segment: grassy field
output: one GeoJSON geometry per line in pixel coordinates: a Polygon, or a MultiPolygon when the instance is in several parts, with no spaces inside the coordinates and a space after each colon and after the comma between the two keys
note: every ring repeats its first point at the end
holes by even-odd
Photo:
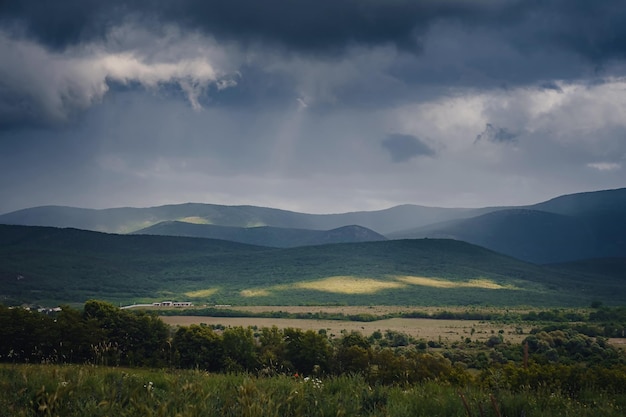
{"type": "Polygon", "coordinates": [[[339,335],[343,332],[357,331],[368,337],[377,330],[383,332],[387,330],[404,333],[418,339],[431,340],[439,340],[446,342],[458,341],[470,336],[473,340],[485,341],[495,333],[503,329],[505,340],[515,343],[521,342],[528,334],[530,326],[526,326],[522,335],[515,330],[521,326],[512,324],[502,324],[471,320],[410,319],[396,318],[381,320],[373,322],[364,322],[329,320],[285,319],[242,317],[209,317],[187,316],[161,316],[162,320],[169,325],[176,326],[188,326],[192,324],[221,325],[234,327],[239,326],[248,327],[246,326],[289,328],[289,327],[316,331],[324,328],[329,335],[339,335]]]}
{"type": "Polygon", "coordinates": [[[430,381],[408,386],[370,386],[359,376],[296,378],[289,376],[259,377],[252,375],[218,375],[197,371],[130,369],[87,366],[31,365],[0,365],[0,416],[21,417],[52,416],[75,417],[136,416],[225,417],[279,417],[355,416],[372,417],[465,417],[469,416],[582,417],[620,417],[624,415],[626,400],[624,394],[608,394],[598,390],[589,389],[574,398],[559,390],[534,390],[522,387],[513,389],[493,388],[476,383],[467,386],[457,387],[430,381]]]}
{"type": "MultiPolygon", "coordinates": [[[[456,306],[425,306],[403,305],[321,305],[317,306],[309,305],[292,305],[278,306],[256,305],[248,305],[244,306],[217,306],[218,309],[230,309],[235,308],[255,313],[281,311],[291,313],[308,313],[310,312],[335,313],[347,315],[370,314],[376,316],[382,316],[390,314],[409,312],[418,310],[430,314],[440,313],[446,311],[458,313],[469,311],[473,312],[488,313],[500,313],[504,312],[517,313],[525,313],[531,311],[540,311],[539,307],[488,307],[482,306],[478,307],[456,306]]],[[[583,312],[587,312],[589,309],[577,308],[576,311],[583,312]]]]}
{"type": "MultiPolygon", "coordinates": [[[[404,307],[310,307],[308,312],[319,310],[344,315],[335,320],[314,320],[248,317],[162,316],[168,326],[151,313],[129,311],[95,299],[85,304],[83,313],[66,308],[54,316],[22,309],[1,309],[2,328],[7,337],[0,339],[0,382],[0,417],[60,416],[173,416],[177,417],[214,416],[386,416],[490,416],[623,416],[626,409],[626,358],[623,351],[608,343],[606,337],[592,337],[573,329],[582,324],[581,331],[606,331],[598,319],[624,322],[626,308],[591,308],[585,317],[572,310],[531,311],[525,315],[493,316],[494,320],[452,320],[450,311],[436,319],[397,317],[365,322],[346,321],[345,314],[378,311],[380,315],[404,312],[404,307]],[[194,324],[216,324],[216,329],[194,324]],[[577,322],[561,321],[573,316],[577,322]],[[371,337],[362,337],[352,330],[371,337]]],[[[292,311],[306,312],[303,307],[290,307],[292,311]]],[[[226,313],[244,313],[224,307],[226,313]]],[[[468,311],[457,310],[459,317],[468,311]]]]}
{"type": "MultiPolygon", "coordinates": [[[[516,321],[504,322],[477,320],[444,319],[384,317],[417,311],[432,315],[447,312],[463,314],[468,312],[472,313],[500,315],[506,314],[517,315],[540,310],[532,307],[505,308],[497,307],[479,307],[470,308],[459,306],[439,307],[379,306],[228,306],[215,307],[219,310],[233,310],[255,314],[277,312],[293,314],[319,313],[346,317],[364,315],[384,318],[372,321],[355,321],[347,320],[253,317],[218,317],[187,315],[161,315],[162,321],[172,326],[188,326],[192,324],[203,324],[215,326],[255,326],[259,328],[275,326],[282,329],[290,327],[316,331],[323,330],[332,335],[339,335],[345,332],[358,331],[366,337],[377,331],[383,332],[387,330],[404,333],[417,339],[450,342],[462,340],[468,337],[476,341],[487,341],[491,335],[503,333],[504,340],[514,343],[520,343],[536,324],[516,321]]],[[[588,313],[587,309],[566,310],[580,313],[588,313]]],[[[158,314],[160,308],[148,308],[158,314]]],[[[620,343],[623,339],[615,339],[615,343],[620,343]]],[[[195,308],[201,309],[201,305],[195,308]]]]}

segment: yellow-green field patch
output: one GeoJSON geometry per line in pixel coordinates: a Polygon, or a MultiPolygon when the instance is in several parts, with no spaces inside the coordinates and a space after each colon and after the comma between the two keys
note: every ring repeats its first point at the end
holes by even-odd
{"type": "Polygon", "coordinates": [[[156,223],[155,222],[147,221],[142,221],[144,222],[139,222],[135,223],[127,224],[117,228],[114,232],[124,234],[135,232],[148,227],[152,226],[156,223]]]}
{"type": "Polygon", "coordinates": [[[264,227],[268,225],[264,223],[259,221],[254,221],[256,222],[248,222],[245,227],[247,228],[251,228],[264,227]]]}
{"type": "Polygon", "coordinates": [[[250,289],[246,290],[242,290],[240,293],[240,296],[248,298],[253,297],[261,297],[268,296],[272,293],[269,290],[265,289],[250,289]]]}
{"type": "Polygon", "coordinates": [[[510,286],[504,286],[487,279],[477,279],[466,281],[452,281],[443,279],[415,276],[395,276],[397,280],[407,284],[432,287],[435,288],[471,288],[494,289],[513,289],[516,287],[510,286]]]}
{"type": "Polygon", "coordinates": [[[358,278],[350,276],[335,276],[326,278],[321,280],[296,283],[295,287],[303,289],[307,289],[326,292],[346,294],[372,294],[383,290],[401,288],[406,285],[398,282],[377,280],[369,278],[358,278]]]}
{"type": "Polygon", "coordinates": [[[179,221],[188,223],[199,224],[211,224],[211,222],[206,219],[202,217],[196,216],[191,216],[179,219],[179,221]]]}
{"type": "Polygon", "coordinates": [[[209,297],[215,294],[218,290],[217,288],[208,288],[210,289],[205,289],[201,290],[191,291],[184,293],[187,297],[194,298],[204,298],[209,297]]]}

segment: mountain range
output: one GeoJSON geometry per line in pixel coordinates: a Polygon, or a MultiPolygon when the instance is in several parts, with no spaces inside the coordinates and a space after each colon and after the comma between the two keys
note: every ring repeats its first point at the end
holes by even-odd
{"type": "Polygon", "coordinates": [[[281,248],[291,247],[320,245],[336,243],[363,242],[387,240],[384,236],[364,227],[354,225],[346,226],[330,230],[316,230],[262,226],[245,228],[241,227],[223,226],[204,224],[198,224],[176,221],[164,221],[133,233],[135,234],[195,237],[202,238],[219,239],[248,244],[281,248]]]}
{"type": "Polygon", "coordinates": [[[338,214],[309,214],[255,206],[229,206],[193,203],[145,208],[86,209],[56,206],[45,206],[26,209],[0,215],[0,224],[65,227],[112,233],[152,234],[212,238],[272,247],[288,247],[395,239],[442,238],[466,241],[525,261],[542,264],[574,261],[595,258],[626,257],[626,188],[565,195],[534,205],[513,207],[447,208],[401,205],[384,210],[355,212],[338,214]]]}

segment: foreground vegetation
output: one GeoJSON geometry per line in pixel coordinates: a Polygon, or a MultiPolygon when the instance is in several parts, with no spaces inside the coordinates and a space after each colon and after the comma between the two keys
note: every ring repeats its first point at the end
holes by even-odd
{"type": "Polygon", "coordinates": [[[622,416],[626,409],[626,353],[610,344],[604,336],[622,332],[626,326],[626,308],[596,308],[582,316],[570,317],[584,320],[568,323],[569,312],[557,311],[534,313],[524,319],[538,324],[520,343],[505,342],[503,334],[495,333],[484,342],[469,336],[458,341],[424,340],[393,331],[377,332],[368,337],[353,331],[333,337],[320,330],[209,326],[192,325],[170,328],[153,314],[123,310],[102,301],[89,301],[81,311],[65,307],[51,314],[0,306],[0,326],[3,330],[0,346],[0,409],[0,416],[338,416],[622,416]],[[553,322],[539,321],[540,316],[553,322]]]}
{"type": "Polygon", "coordinates": [[[89,417],[106,416],[178,416],[182,417],[241,416],[259,417],[272,416],[382,416],[396,417],[513,416],[537,417],[566,416],[623,416],[626,409],[626,395],[623,391],[615,393],[590,385],[574,395],[566,391],[546,385],[539,387],[522,386],[512,387],[492,386],[478,382],[457,386],[441,381],[431,380],[409,385],[372,385],[359,375],[304,378],[285,375],[263,377],[247,374],[216,375],[196,370],[156,370],[67,365],[1,365],[0,370],[0,416],[23,417],[40,416],[89,417]]]}
{"type": "MultiPolygon", "coordinates": [[[[417,339],[396,331],[377,331],[366,337],[357,332],[345,332],[338,336],[328,334],[324,328],[319,331],[271,327],[233,327],[197,325],[170,327],[153,313],[120,309],[106,302],[93,300],[86,303],[82,311],[65,306],[57,312],[41,313],[20,308],[0,307],[0,327],[4,331],[0,343],[0,361],[32,363],[86,363],[102,365],[196,368],[221,372],[264,372],[269,374],[297,372],[309,374],[338,374],[356,372],[365,375],[373,382],[393,383],[434,377],[459,378],[458,371],[468,367],[483,370],[492,365],[503,365],[531,361],[541,364],[584,365],[584,372],[593,366],[626,365],[625,355],[606,341],[610,337],[623,337],[626,326],[626,308],[596,308],[585,314],[563,310],[532,312],[518,317],[519,323],[535,323],[534,328],[523,338],[524,352],[522,345],[504,341],[504,329],[486,339],[475,337],[474,330],[464,338],[450,341],[417,339]],[[429,363],[431,374],[420,370],[411,378],[413,370],[420,368],[421,363],[429,363]]],[[[519,326],[518,336],[523,335],[523,328],[519,326]]]]}

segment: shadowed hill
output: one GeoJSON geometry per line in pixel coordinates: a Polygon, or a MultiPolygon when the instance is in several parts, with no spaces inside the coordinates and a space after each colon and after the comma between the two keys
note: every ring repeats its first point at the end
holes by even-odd
{"type": "Polygon", "coordinates": [[[593,233],[587,225],[577,218],[556,214],[524,209],[512,209],[499,211],[468,219],[459,220],[415,230],[406,234],[413,238],[447,238],[465,241],[497,251],[517,258],[536,263],[562,262],[577,259],[590,258],[596,256],[593,233]]]}
{"type": "Polygon", "coordinates": [[[300,229],[291,229],[266,226],[246,228],[198,224],[175,221],[171,222],[162,222],[144,229],[138,230],[135,234],[178,236],[196,237],[227,240],[237,242],[263,246],[284,248],[289,247],[306,246],[337,243],[376,241],[385,240],[385,237],[369,229],[359,226],[347,226],[327,231],[300,229]]]}
{"type": "Polygon", "coordinates": [[[591,258],[626,257],[626,189],[620,189],[568,195],[525,208],[505,209],[466,219],[459,219],[395,233],[387,236],[391,238],[449,238],[467,241],[524,260],[537,263],[547,263],[564,262],[591,258]]]}
{"type": "Polygon", "coordinates": [[[483,246],[498,252],[534,263],[550,263],[571,261],[589,258],[626,257],[626,188],[621,189],[566,195],[535,205],[523,207],[496,207],[476,209],[440,208],[404,205],[378,211],[318,215],[252,206],[224,206],[208,204],[186,204],[144,208],[122,208],[98,210],[57,207],[40,207],[18,211],[0,216],[0,223],[68,227],[116,233],[129,233],[140,230],[144,233],[184,235],[218,238],[256,244],[280,247],[380,239],[374,232],[393,239],[432,237],[462,240],[483,246]],[[365,228],[371,230],[370,237],[366,236],[365,228]]]}
{"type": "Polygon", "coordinates": [[[572,194],[560,196],[550,200],[528,207],[534,209],[559,214],[574,216],[581,216],[598,213],[610,213],[618,211],[623,212],[626,208],[626,188],[598,191],[572,194]]]}
{"type": "Polygon", "coordinates": [[[469,305],[588,305],[593,300],[601,300],[609,304],[623,299],[623,284],[602,280],[601,275],[572,274],[556,269],[529,264],[461,241],[432,239],[387,241],[310,246],[287,249],[274,249],[209,239],[138,235],[114,235],[70,229],[16,226],[0,226],[0,297],[7,302],[83,302],[87,299],[98,298],[118,302],[147,302],[166,299],[190,300],[196,303],[221,304],[270,304],[279,305],[318,304],[469,305]]]}
{"type": "Polygon", "coordinates": [[[411,205],[404,205],[377,211],[367,211],[337,214],[308,214],[270,208],[250,206],[227,206],[210,204],[189,203],[146,208],[114,208],[97,210],[55,206],[47,206],[31,208],[0,215],[0,223],[9,224],[37,226],[66,227],[113,233],[131,233],[165,221],[176,221],[223,226],[248,228],[262,226],[316,230],[329,230],[351,225],[359,225],[383,234],[461,217],[470,217],[491,209],[472,209],[436,208],[411,205]]]}

